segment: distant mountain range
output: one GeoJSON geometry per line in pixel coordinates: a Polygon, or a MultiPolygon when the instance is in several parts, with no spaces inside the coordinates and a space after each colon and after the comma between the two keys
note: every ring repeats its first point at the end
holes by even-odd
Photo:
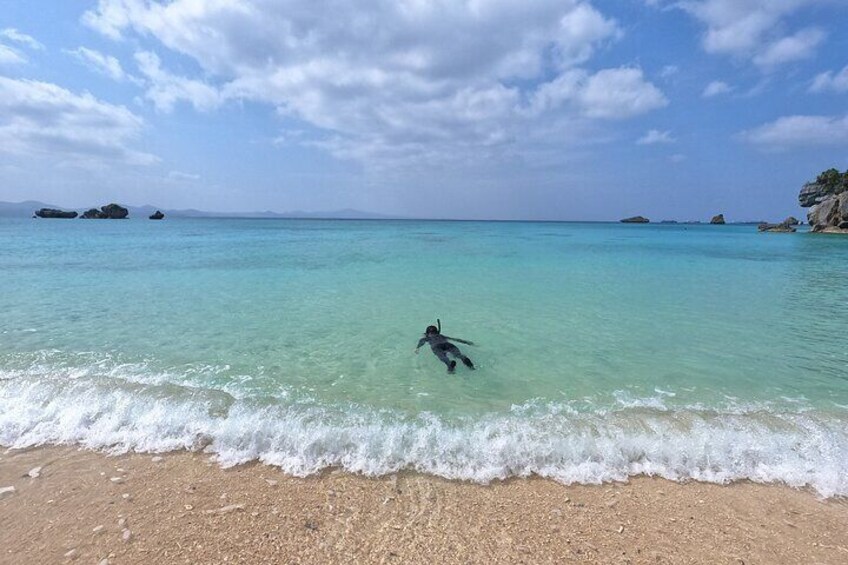
{"type": "MultiPolygon", "coordinates": [[[[170,210],[147,205],[143,206],[125,206],[129,211],[130,218],[147,218],[157,210],[161,210],[166,217],[199,218],[209,217],[220,218],[279,218],[302,219],[404,219],[401,217],[377,214],[351,209],[323,212],[313,212],[297,211],[281,213],[271,211],[251,212],[210,212],[193,209],[170,210]]],[[[17,203],[0,201],[0,217],[20,217],[27,218],[32,216],[33,212],[41,208],[52,208],[82,212],[89,208],[71,208],[35,201],[26,201],[17,203]]]]}

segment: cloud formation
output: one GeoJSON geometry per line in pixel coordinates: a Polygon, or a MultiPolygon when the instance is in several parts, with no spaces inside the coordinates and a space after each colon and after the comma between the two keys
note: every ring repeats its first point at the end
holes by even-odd
{"type": "Polygon", "coordinates": [[[129,80],[134,82],[138,80],[126,73],[118,59],[113,56],[107,55],[95,50],[84,47],[78,47],[77,49],[64,51],[71,55],[83,64],[95,72],[105,75],[116,81],[122,81],[129,80]]]}
{"type": "Polygon", "coordinates": [[[822,73],[816,76],[810,88],[811,92],[819,93],[828,91],[832,92],[841,93],[848,92],[848,66],[847,66],[837,73],[830,71],[822,73]]]}
{"type": "Polygon", "coordinates": [[[173,181],[196,181],[201,178],[199,174],[189,173],[175,170],[171,170],[167,175],[166,179],[173,181]]]}
{"type": "Polygon", "coordinates": [[[810,58],[815,54],[815,50],[824,40],[826,35],[822,30],[815,28],[805,28],[793,35],[781,38],[768,45],[753,58],[754,63],[762,67],[771,68],[786,63],[810,58]]]}
{"type": "Polygon", "coordinates": [[[283,4],[270,0],[200,2],[179,0],[167,3],[136,0],[99,0],[98,6],[84,15],[83,22],[114,40],[134,34],[156,37],[164,47],[194,59],[202,71],[202,77],[181,77],[164,70],[158,56],[145,52],[135,57],[149,85],[146,96],[161,110],[169,111],[181,100],[200,110],[212,110],[230,98],[272,104],[280,116],[306,122],[324,133],[304,141],[344,157],[361,158],[396,156],[405,148],[418,155],[425,146],[430,152],[453,156],[459,148],[514,147],[527,137],[529,125],[540,122],[625,119],[666,106],[668,99],[638,68],[617,67],[593,71],[583,68],[596,52],[623,35],[619,24],[583,0],[541,0],[537,2],[434,2],[373,0],[367,3],[317,4],[310,0],[294,0],[283,4]]]}
{"type": "Polygon", "coordinates": [[[532,110],[538,114],[567,105],[571,106],[584,116],[592,118],[609,119],[620,119],[642,114],[667,105],[668,101],[659,89],[645,80],[642,69],[624,67],[615,69],[606,69],[592,75],[582,70],[575,70],[564,73],[551,82],[541,85],[534,94],[532,102],[532,110]]]}
{"type": "Polygon", "coordinates": [[[0,152],[26,156],[44,156],[57,161],[62,160],[71,165],[87,166],[97,162],[111,161],[135,165],[147,165],[158,161],[155,156],[132,149],[129,145],[139,134],[143,126],[143,120],[122,106],[117,106],[98,100],[89,93],[75,94],[54,84],[30,80],[18,80],[0,76],[0,152]]]}
{"type": "Polygon", "coordinates": [[[650,129],[644,136],[637,140],[637,144],[642,145],[665,144],[675,143],[676,139],[672,137],[672,136],[670,131],[662,131],[654,129],[650,129]]]}
{"type": "Polygon", "coordinates": [[[23,33],[14,28],[6,28],[0,31],[0,37],[13,42],[20,44],[33,50],[43,50],[45,47],[31,36],[23,33]]]}
{"type": "MultiPolygon", "coordinates": [[[[0,40],[4,40],[8,43],[15,43],[33,50],[43,50],[44,46],[29,35],[20,32],[14,28],[5,28],[0,31],[0,40]]],[[[18,49],[4,43],[0,43],[0,66],[7,66],[25,64],[28,60],[25,55],[18,49]]]]}
{"type": "Polygon", "coordinates": [[[794,115],[780,118],[776,120],[740,134],[742,139],[767,149],[785,149],[793,147],[838,145],[848,143],[848,116],[822,116],[794,115]]]}
{"type": "Polygon", "coordinates": [[[135,59],[140,71],[146,79],[147,90],[145,97],[153,102],[158,111],[170,112],[179,101],[189,102],[197,111],[207,111],[215,109],[222,104],[224,99],[222,95],[216,88],[201,81],[178,76],[170,73],[162,68],[160,58],[153,52],[140,52],[135,54],[135,59]]]}
{"type": "Polygon", "coordinates": [[[25,63],[27,60],[23,55],[16,50],[6,45],[0,44],[0,65],[16,65],[25,63]]]}
{"type": "Polygon", "coordinates": [[[822,30],[812,27],[803,28],[792,33],[787,33],[789,17],[800,10],[814,4],[820,0],[682,0],[677,5],[707,27],[701,43],[707,53],[727,55],[749,60],[767,71],[783,64],[811,57],[815,52],[815,48],[824,41],[825,35],[822,30]]]}
{"type": "Polygon", "coordinates": [[[734,89],[724,81],[711,81],[707,86],[702,93],[702,97],[709,98],[724,94],[731,92],[734,89]]]}

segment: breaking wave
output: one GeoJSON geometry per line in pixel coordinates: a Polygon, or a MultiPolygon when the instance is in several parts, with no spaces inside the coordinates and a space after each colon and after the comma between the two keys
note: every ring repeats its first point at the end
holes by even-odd
{"type": "Polygon", "coordinates": [[[70,378],[68,373],[0,371],[0,444],[16,449],[47,444],[75,444],[112,453],[200,450],[213,454],[223,467],[258,460],[296,476],[311,475],[331,466],[370,476],[413,470],[447,478],[484,483],[500,479],[536,475],[567,483],[595,483],[624,480],[637,475],[725,483],[741,479],[810,487],[823,497],[848,496],[848,413],[835,407],[833,412],[800,407],[790,413],[764,404],[712,410],[701,406],[671,408],[662,403],[668,392],[649,399],[624,398],[613,408],[579,411],[560,403],[535,402],[480,416],[450,417],[427,413],[412,414],[358,405],[325,405],[310,399],[295,400],[285,393],[275,397],[236,396],[227,391],[172,383],[161,377],[123,379],[81,371],[70,378]]]}

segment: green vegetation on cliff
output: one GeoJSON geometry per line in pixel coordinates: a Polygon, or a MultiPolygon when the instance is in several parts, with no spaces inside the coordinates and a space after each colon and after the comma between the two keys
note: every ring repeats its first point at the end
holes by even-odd
{"type": "Polygon", "coordinates": [[[839,194],[848,190],[848,171],[841,173],[836,168],[832,168],[822,172],[817,178],[815,182],[821,186],[820,192],[823,194],[839,194]]]}

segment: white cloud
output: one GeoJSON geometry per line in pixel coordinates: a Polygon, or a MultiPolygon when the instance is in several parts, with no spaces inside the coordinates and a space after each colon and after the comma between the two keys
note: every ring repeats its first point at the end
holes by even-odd
{"type": "Polygon", "coordinates": [[[838,145],[848,142],[848,117],[795,115],[780,118],[776,120],[740,134],[741,139],[768,149],[783,149],[791,147],[806,146],[838,145]]]}
{"type": "Polygon", "coordinates": [[[26,34],[20,32],[14,28],[6,28],[0,31],[0,37],[2,37],[17,43],[24,45],[29,48],[35,50],[43,50],[44,46],[32,37],[26,34]]]}
{"type": "Polygon", "coordinates": [[[821,92],[830,91],[839,93],[848,92],[848,66],[845,66],[840,72],[836,73],[829,71],[822,73],[816,76],[809,90],[812,92],[821,92]]]}
{"type": "Polygon", "coordinates": [[[640,145],[665,144],[676,143],[676,139],[672,136],[670,131],[663,131],[652,129],[635,142],[640,145]]]}
{"type": "Polygon", "coordinates": [[[825,36],[821,30],[811,28],[803,29],[793,34],[786,34],[787,21],[792,14],[820,0],[683,0],[677,5],[707,27],[703,39],[703,47],[708,53],[729,55],[750,60],[765,70],[779,65],[812,56],[816,47],[824,40],[825,36]]]}
{"type": "Polygon", "coordinates": [[[133,18],[143,18],[147,10],[147,6],[142,2],[135,0],[98,0],[97,8],[84,13],[81,19],[86,25],[115,40],[120,39],[125,28],[133,26],[133,18]]]}
{"type": "Polygon", "coordinates": [[[632,117],[665,106],[667,101],[663,94],[654,86],[645,80],[641,70],[627,67],[613,69],[606,69],[592,75],[582,70],[574,70],[564,73],[552,81],[541,85],[533,95],[531,106],[536,115],[567,104],[573,107],[586,117],[610,119],[632,117]]]}
{"type": "Polygon", "coordinates": [[[713,81],[707,85],[702,94],[703,98],[708,98],[731,92],[733,88],[725,82],[721,81],[713,81]]]}
{"type": "Polygon", "coordinates": [[[539,71],[548,56],[562,63],[585,60],[599,43],[620,36],[618,24],[602,15],[587,2],[576,0],[544,0],[529,6],[517,1],[442,3],[414,1],[340,4],[331,12],[316,11],[309,0],[294,0],[283,5],[274,0],[219,1],[202,3],[191,0],[178,0],[167,3],[132,0],[99,0],[98,8],[83,15],[84,23],[115,39],[128,30],[152,34],[170,48],[196,58],[207,70],[220,74],[272,68],[288,68],[301,61],[327,59],[342,62],[353,71],[367,65],[399,73],[412,71],[430,76],[457,77],[471,71],[497,72],[509,77],[539,71]]]}
{"type": "Polygon", "coordinates": [[[645,79],[641,69],[623,67],[612,69],[605,69],[591,75],[582,70],[574,70],[564,73],[551,82],[543,84],[534,94],[531,107],[537,114],[568,104],[575,108],[585,117],[607,119],[622,119],[642,114],[666,106],[668,101],[659,89],[645,79]]]}
{"type": "Polygon", "coordinates": [[[167,174],[167,179],[173,181],[196,181],[200,179],[200,175],[198,174],[188,173],[176,170],[172,170],[167,174]]]}
{"type": "Polygon", "coordinates": [[[189,102],[198,111],[208,111],[216,108],[222,104],[223,98],[220,92],[214,87],[203,82],[174,75],[162,69],[160,59],[156,54],[149,52],[140,52],[134,55],[140,71],[148,81],[145,97],[152,101],[159,111],[170,112],[179,101],[189,102]]]}
{"type": "Polygon", "coordinates": [[[555,52],[559,59],[560,67],[566,67],[585,62],[590,58],[597,44],[608,39],[619,39],[622,34],[616,22],[606,18],[587,3],[577,4],[574,9],[564,15],[560,21],[560,30],[558,48],[555,52]]]}
{"type": "MultiPolygon", "coordinates": [[[[24,34],[13,28],[0,29],[0,38],[19,44],[34,50],[39,50],[44,49],[44,46],[29,35],[24,34]]],[[[0,65],[18,65],[26,63],[28,60],[19,50],[0,42],[0,65]]]]}
{"type": "Polygon", "coordinates": [[[152,155],[134,150],[128,144],[139,135],[144,121],[124,107],[100,101],[88,93],[76,94],[51,83],[0,77],[0,152],[29,156],[44,156],[57,160],[66,159],[69,163],[84,166],[93,162],[114,161],[139,165],[155,163],[158,159],[152,155]]]}
{"type": "Polygon", "coordinates": [[[378,154],[395,155],[406,148],[452,156],[460,149],[514,146],[526,138],[531,126],[543,122],[627,118],[667,105],[664,95],[635,68],[612,68],[593,73],[577,68],[623,33],[617,23],[583,0],[573,0],[432,2],[416,0],[337,3],[332,10],[316,10],[311,0],[255,0],[202,2],[183,0],[169,2],[132,0],[99,0],[97,7],[82,18],[87,25],[115,39],[135,34],[156,37],[164,46],[196,61],[204,72],[204,81],[179,77],[163,70],[158,58],[149,53],[137,55],[138,64],[149,83],[147,96],[160,110],[171,110],[178,101],[187,101],[199,109],[213,109],[230,98],[272,104],[281,116],[303,121],[323,131],[323,137],[305,136],[303,142],[326,148],[338,155],[365,159],[378,154]],[[573,95],[551,93],[563,82],[573,82],[573,95]],[[552,76],[560,78],[538,86],[552,76]]]}
{"type": "Polygon", "coordinates": [[[660,73],[660,77],[666,79],[671,77],[675,75],[679,72],[679,67],[675,65],[667,65],[662,68],[660,73]]]}
{"type": "Polygon", "coordinates": [[[27,59],[15,49],[2,44],[0,44],[0,65],[14,65],[26,63],[27,59]]]}
{"type": "Polygon", "coordinates": [[[762,67],[771,67],[790,62],[806,59],[813,56],[818,45],[824,41],[826,34],[821,30],[814,28],[806,28],[791,36],[782,38],[768,45],[753,58],[754,63],[762,67]]]}
{"type": "Polygon", "coordinates": [[[582,92],[579,96],[580,103],[585,112],[590,117],[607,118],[624,118],[642,114],[666,106],[669,102],[659,89],[645,80],[641,69],[623,67],[616,69],[605,69],[589,77],[582,92]]]}
{"type": "Polygon", "coordinates": [[[65,52],[73,56],[79,61],[94,71],[107,76],[117,81],[123,81],[127,80],[136,81],[138,80],[126,74],[121,64],[115,56],[106,55],[95,50],[84,47],[80,47],[74,50],[66,50],[65,52]]]}

